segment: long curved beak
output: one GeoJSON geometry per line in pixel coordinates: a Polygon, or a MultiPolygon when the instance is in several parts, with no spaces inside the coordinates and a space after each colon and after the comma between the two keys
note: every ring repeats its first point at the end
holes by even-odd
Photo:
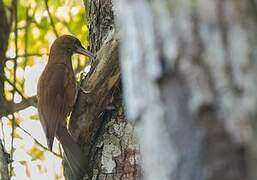
{"type": "Polygon", "coordinates": [[[76,46],[76,53],[82,54],[83,55],[88,56],[94,59],[95,57],[93,53],[82,47],[76,46]]]}

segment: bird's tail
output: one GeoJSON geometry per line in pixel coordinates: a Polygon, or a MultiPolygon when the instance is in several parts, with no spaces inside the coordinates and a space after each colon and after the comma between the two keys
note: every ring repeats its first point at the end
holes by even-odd
{"type": "Polygon", "coordinates": [[[83,153],[78,145],[72,137],[68,131],[66,127],[60,126],[57,131],[56,136],[62,145],[64,152],[64,154],[67,160],[73,174],[76,179],[82,179],[82,176],[85,174],[86,170],[86,155],[84,154],[83,153]]]}

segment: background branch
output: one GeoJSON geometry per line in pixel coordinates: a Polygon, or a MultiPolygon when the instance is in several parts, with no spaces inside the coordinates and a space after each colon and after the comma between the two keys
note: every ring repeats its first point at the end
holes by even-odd
{"type": "Polygon", "coordinates": [[[37,97],[35,96],[29,97],[25,97],[21,91],[8,79],[2,74],[0,74],[0,80],[1,78],[3,82],[5,81],[9,83],[18,94],[22,97],[22,101],[19,103],[15,103],[12,101],[5,101],[4,106],[4,108],[1,108],[0,111],[0,117],[6,116],[13,113],[24,109],[30,106],[32,106],[36,107],[37,105],[37,97]]]}
{"type": "Polygon", "coordinates": [[[24,99],[19,103],[15,103],[11,101],[7,101],[6,104],[7,107],[11,107],[12,108],[8,108],[8,110],[4,112],[3,111],[0,115],[0,117],[6,116],[8,115],[22,110],[25,109],[30,106],[34,106],[35,108],[35,106],[31,104],[37,104],[37,97],[35,96],[31,96],[33,97],[29,97],[24,99]]]}
{"type": "MultiPolygon", "coordinates": [[[[48,55],[48,54],[34,53],[29,53],[27,54],[26,52],[25,54],[17,55],[17,58],[25,58],[33,56],[39,56],[48,55]]],[[[6,60],[13,60],[16,58],[14,57],[15,58],[8,57],[6,57],[6,60]]]]}
{"type": "Polygon", "coordinates": [[[48,0],[44,0],[45,5],[50,21],[51,25],[56,36],[57,37],[58,37],[58,33],[55,26],[53,19],[50,12],[48,4],[48,0]]]}
{"type": "Polygon", "coordinates": [[[63,157],[59,154],[53,151],[50,151],[47,147],[42,144],[35,138],[26,130],[18,124],[16,122],[16,126],[22,130],[22,131],[33,139],[37,145],[38,145],[46,151],[49,151],[50,152],[57,157],[61,158],[63,157]]]}
{"type": "Polygon", "coordinates": [[[3,80],[8,82],[20,96],[26,101],[28,101],[26,102],[32,106],[35,106],[36,108],[36,102],[34,101],[30,101],[30,99],[26,98],[23,94],[15,85],[15,84],[12,83],[9,79],[4,76],[5,75],[0,74],[0,78],[3,79],[3,80]]]}

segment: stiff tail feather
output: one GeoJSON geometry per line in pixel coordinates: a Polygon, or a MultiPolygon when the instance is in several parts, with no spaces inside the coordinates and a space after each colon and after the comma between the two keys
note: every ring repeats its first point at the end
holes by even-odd
{"type": "Polygon", "coordinates": [[[56,135],[57,138],[60,142],[64,151],[65,156],[67,160],[73,174],[76,178],[77,179],[83,178],[81,177],[85,174],[86,170],[86,156],[82,151],[78,145],[72,137],[68,131],[66,127],[62,127],[62,126],[58,128],[56,135]]]}

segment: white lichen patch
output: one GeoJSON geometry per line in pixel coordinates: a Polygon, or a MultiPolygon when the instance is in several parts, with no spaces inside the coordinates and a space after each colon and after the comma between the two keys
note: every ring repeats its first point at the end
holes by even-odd
{"type": "Polygon", "coordinates": [[[97,180],[98,174],[99,173],[98,169],[94,169],[93,172],[92,180],[97,180]]]}
{"type": "Polygon", "coordinates": [[[116,137],[112,135],[106,135],[105,137],[103,149],[101,162],[102,166],[102,171],[105,173],[112,173],[114,168],[116,167],[116,164],[113,158],[121,155],[121,150],[119,144],[119,139],[116,137]]]}
{"type": "Polygon", "coordinates": [[[103,154],[101,162],[102,164],[102,169],[104,173],[112,173],[114,168],[116,167],[115,161],[113,161],[111,156],[105,157],[103,154]]]}
{"type": "MultiPolygon", "coordinates": [[[[113,173],[115,172],[115,168],[117,168],[117,162],[119,162],[122,157],[122,153],[125,149],[128,150],[128,149],[135,150],[137,146],[135,145],[136,143],[135,137],[133,137],[134,127],[129,124],[126,122],[116,122],[113,118],[106,126],[107,130],[100,140],[97,145],[100,148],[102,148],[101,167],[101,172],[104,173],[113,173]]],[[[132,164],[138,162],[137,159],[133,158],[131,160],[129,159],[130,160],[132,164]]]]}
{"type": "Polygon", "coordinates": [[[113,128],[109,130],[113,132],[112,133],[118,137],[122,137],[124,133],[124,128],[126,125],[126,123],[118,123],[120,124],[115,124],[111,127],[113,128]]]}
{"type": "Polygon", "coordinates": [[[103,142],[104,141],[100,140],[98,141],[97,142],[96,147],[101,148],[103,146],[103,142]]]}

